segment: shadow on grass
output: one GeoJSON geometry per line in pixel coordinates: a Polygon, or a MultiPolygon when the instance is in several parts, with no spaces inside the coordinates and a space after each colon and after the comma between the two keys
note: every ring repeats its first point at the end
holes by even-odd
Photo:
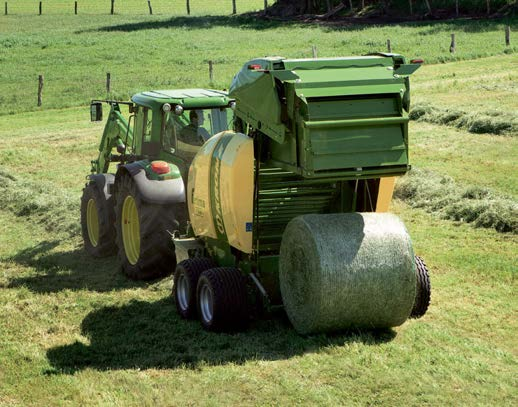
{"type": "Polygon", "coordinates": [[[55,251],[61,243],[60,239],[42,242],[35,246],[22,250],[8,260],[21,265],[31,267],[35,270],[35,275],[11,279],[8,286],[12,288],[24,286],[34,292],[41,293],[51,293],[67,289],[72,290],[88,290],[102,292],[111,291],[115,289],[125,289],[138,286],[145,286],[145,283],[128,280],[123,276],[118,267],[115,257],[99,259],[90,257],[81,246],[69,251],[55,251]]]}
{"type": "Polygon", "coordinates": [[[82,334],[89,339],[90,345],[77,341],[71,344],[53,348],[47,351],[47,356],[52,367],[46,374],[73,373],[82,369],[91,368],[100,370],[121,369],[146,369],[150,368],[167,369],[182,367],[194,369],[204,365],[216,365],[230,363],[240,364],[250,360],[279,360],[310,352],[316,352],[330,346],[338,346],[348,343],[359,342],[372,345],[391,341],[396,335],[395,330],[365,331],[352,331],[340,334],[301,337],[293,329],[284,314],[271,319],[256,320],[247,331],[234,334],[215,334],[204,331],[198,321],[184,321],[178,316],[172,298],[166,298],[155,302],[134,301],[121,307],[105,307],[92,312],[82,321],[81,328],[82,334]]]}
{"type": "MultiPolygon", "coordinates": [[[[181,28],[183,27],[193,29],[208,29],[219,26],[258,30],[265,30],[293,24],[300,24],[300,22],[280,21],[259,19],[252,16],[240,15],[242,16],[194,16],[190,17],[184,16],[170,18],[151,21],[145,21],[115,25],[100,27],[87,32],[93,31],[110,32],[114,31],[125,32],[131,32],[144,30],[168,28],[181,28]]],[[[77,33],[85,32],[84,30],[77,33]]]]}
{"type": "MultiPolygon", "coordinates": [[[[478,19],[434,20],[399,22],[389,22],[354,18],[335,21],[321,21],[317,20],[303,21],[295,19],[291,20],[272,20],[244,14],[237,16],[183,16],[151,21],[147,20],[139,22],[106,26],[87,31],[92,32],[98,31],[103,32],[131,32],[144,30],[173,28],[208,29],[219,26],[256,30],[265,30],[289,26],[319,26],[331,31],[357,31],[371,28],[375,26],[379,28],[393,26],[426,27],[419,35],[433,35],[445,31],[473,33],[478,32],[493,31],[500,28],[503,23],[509,24],[518,20],[518,18],[492,19],[478,19]]],[[[81,33],[86,31],[77,31],[81,33]]]]}

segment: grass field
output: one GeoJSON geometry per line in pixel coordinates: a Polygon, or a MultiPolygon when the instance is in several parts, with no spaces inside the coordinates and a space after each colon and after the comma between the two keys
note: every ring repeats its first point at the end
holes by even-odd
{"type": "Polygon", "coordinates": [[[386,50],[386,40],[390,37],[393,51],[411,57],[422,57],[429,63],[463,60],[515,52],[518,48],[514,40],[510,48],[504,44],[504,27],[509,24],[513,33],[518,27],[516,19],[497,21],[468,21],[464,20],[435,23],[411,23],[393,26],[374,26],[364,25],[323,28],[319,26],[260,21],[253,18],[234,16],[205,16],[191,17],[104,15],[72,16],[32,16],[9,15],[0,17],[0,60],[2,67],[0,74],[0,115],[35,110],[39,74],[44,76],[43,109],[85,105],[94,96],[128,98],[136,92],[152,88],[164,88],[209,86],[208,60],[214,61],[214,88],[226,88],[239,65],[252,58],[267,55],[282,55],[294,58],[311,57],[311,45],[317,46],[319,56],[326,57],[356,55],[386,50]],[[451,56],[449,49],[451,32],[457,32],[457,52],[451,56]],[[112,73],[111,95],[106,95],[106,72],[112,73]]]}
{"type": "MultiPolygon", "coordinates": [[[[0,405],[283,405],[300,404],[345,405],[514,405],[518,404],[517,298],[518,235],[474,227],[461,221],[453,222],[396,200],[392,208],[404,221],[412,237],[417,254],[424,257],[432,271],[432,305],[425,317],[391,330],[299,337],[281,314],[253,323],[249,331],[231,336],[205,333],[197,323],[179,320],[170,297],[171,278],[140,284],[123,278],[113,258],[99,260],[88,257],[82,247],[78,223],[80,194],[103,127],[88,120],[87,100],[102,96],[102,77],[108,69],[114,74],[114,93],[125,96],[134,91],[155,87],[208,86],[204,62],[213,57],[217,62],[215,87],[227,87],[232,74],[247,58],[268,53],[304,56],[315,43],[322,55],[360,54],[382,46],[388,36],[408,55],[423,56],[437,63],[445,57],[464,61],[424,66],[412,77],[413,100],[418,103],[483,115],[497,111],[507,120],[516,119],[516,48],[506,51],[502,45],[502,23],[485,21],[357,28],[352,31],[296,26],[262,26],[243,19],[193,18],[194,28],[186,28],[187,20],[148,17],[114,16],[63,17],[58,27],[49,28],[52,17],[8,16],[0,26],[1,61],[0,187],[0,405]],[[453,58],[443,52],[452,28],[472,44],[453,58]],[[44,108],[34,108],[35,74],[46,73],[44,108]],[[142,39],[138,46],[143,56],[128,58],[133,43],[142,39]],[[126,27],[106,32],[103,27],[115,25],[126,27]]],[[[411,159],[414,166],[452,179],[459,187],[476,186],[490,189],[496,195],[517,201],[518,139],[513,130],[504,134],[472,134],[465,129],[424,121],[411,122],[411,159]]]]}

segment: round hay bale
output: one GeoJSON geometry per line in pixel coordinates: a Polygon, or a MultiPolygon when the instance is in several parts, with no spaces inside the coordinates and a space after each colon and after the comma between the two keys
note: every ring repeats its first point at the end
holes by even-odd
{"type": "Polygon", "coordinates": [[[398,326],[410,316],[416,293],[415,261],[410,238],[402,221],[396,215],[376,213],[345,213],[347,214],[305,215],[294,218],[286,227],[281,241],[279,278],[283,302],[289,318],[296,330],[301,334],[341,330],[353,327],[366,328],[382,328],[398,326]]]}

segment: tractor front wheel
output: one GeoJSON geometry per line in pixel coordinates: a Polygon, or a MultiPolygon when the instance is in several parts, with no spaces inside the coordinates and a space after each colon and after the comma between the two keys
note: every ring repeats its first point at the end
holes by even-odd
{"type": "Polygon", "coordinates": [[[122,175],[117,189],[115,215],[115,224],[117,239],[118,255],[122,270],[129,278],[137,280],[148,280],[161,277],[171,273],[176,265],[176,257],[174,247],[169,233],[178,229],[178,223],[175,219],[174,212],[174,205],[163,205],[151,204],[144,201],[139,193],[136,185],[130,175],[122,175]]]}
{"type": "Polygon", "coordinates": [[[94,257],[106,257],[114,254],[116,250],[115,241],[114,214],[114,210],[113,197],[107,200],[103,192],[93,183],[90,183],[85,186],[81,200],[81,223],[82,235],[86,251],[94,257]]]}

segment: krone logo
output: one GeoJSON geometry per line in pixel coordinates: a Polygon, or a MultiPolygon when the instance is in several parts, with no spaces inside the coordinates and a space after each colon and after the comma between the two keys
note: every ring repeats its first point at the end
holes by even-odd
{"type": "Polygon", "coordinates": [[[223,155],[224,151],[226,147],[226,143],[222,143],[223,139],[220,139],[216,150],[214,154],[214,191],[215,213],[216,228],[220,234],[224,235],[225,231],[222,212],[221,208],[220,187],[220,177],[221,159],[223,155]]]}

